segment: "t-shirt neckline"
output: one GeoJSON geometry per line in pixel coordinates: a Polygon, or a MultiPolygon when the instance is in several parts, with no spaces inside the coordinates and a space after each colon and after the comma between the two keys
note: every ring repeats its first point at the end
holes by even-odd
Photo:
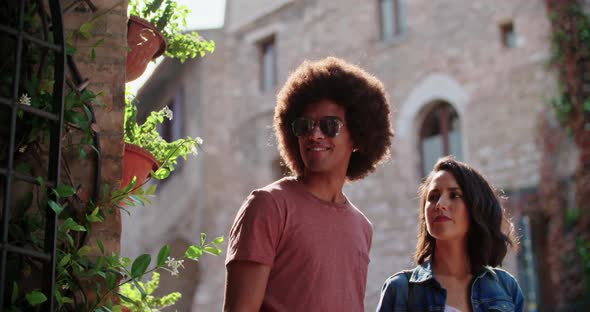
{"type": "Polygon", "coordinates": [[[323,206],[326,206],[337,209],[338,211],[342,211],[349,210],[351,206],[350,202],[347,196],[343,193],[345,199],[345,203],[338,203],[325,200],[318,197],[313,194],[306,189],[300,182],[297,177],[289,177],[288,180],[294,185],[296,189],[306,197],[314,201],[323,206]]]}

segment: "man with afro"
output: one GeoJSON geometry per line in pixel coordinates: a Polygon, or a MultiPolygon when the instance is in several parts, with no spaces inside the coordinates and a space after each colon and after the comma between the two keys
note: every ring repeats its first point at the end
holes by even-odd
{"type": "Polygon", "coordinates": [[[292,73],[279,93],[274,116],[274,126],[281,157],[292,174],[250,194],[239,210],[230,231],[226,267],[225,311],[364,311],[364,297],[372,236],[372,225],[362,212],[353,205],[341,190],[345,182],[362,179],[389,157],[393,133],[390,122],[390,108],[383,85],[379,80],[358,67],[338,58],[330,57],[317,61],[305,61],[292,73]]]}

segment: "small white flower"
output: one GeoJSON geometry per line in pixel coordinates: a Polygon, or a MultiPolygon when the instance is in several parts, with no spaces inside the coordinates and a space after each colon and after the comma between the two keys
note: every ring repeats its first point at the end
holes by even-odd
{"type": "Polygon", "coordinates": [[[195,140],[198,145],[202,145],[203,143],[203,142],[202,138],[198,137],[196,138],[195,139],[195,140]]]}
{"type": "Polygon", "coordinates": [[[172,120],[173,118],[173,111],[168,108],[170,107],[166,106],[164,108],[163,107],[164,117],[169,118],[167,119],[172,120]]]}
{"type": "Polygon", "coordinates": [[[28,146],[26,145],[24,145],[20,147],[19,150],[20,153],[24,153],[26,150],[28,146]]]}
{"type": "Polygon", "coordinates": [[[61,289],[64,290],[68,290],[69,288],[69,284],[66,283],[62,285],[61,289]]]}
{"type": "Polygon", "coordinates": [[[22,94],[19,100],[19,102],[20,104],[30,106],[31,104],[30,100],[31,100],[27,93],[23,93],[25,94],[22,94]]]}
{"type": "Polygon", "coordinates": [[[175,264],[175,259],[171,257],[167,257],[167,260],[165,262],[167,266],[171,267],[174,262],[175,264]]]}
{"type": "Polygon", "coordinates": [[[175,260],[174,258],[170,257],[168,257],[166,261],[165,260],[166,265],[171,269],[169,270],[172,276],[175,276],[179,274],[179,270],[178,269],[179,267],[184,268],[183,264],[184,260],[175,260]]]}
{"type": "Polygon", "coordinates": [[[197,154],[198,156],[198,149],[194,146],[192,146],[191,149],[191,153],[196,156],[197,154]]]}

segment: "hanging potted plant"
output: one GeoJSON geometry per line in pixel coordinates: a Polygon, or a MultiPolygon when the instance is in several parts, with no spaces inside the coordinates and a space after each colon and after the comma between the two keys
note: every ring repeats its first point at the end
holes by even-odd
{"type": "Polygon", "coordinates": [[[173,114],[169,108],[165,107],[161,110],[152,112],[143,124],[139,125],[137,122],[137,108],[132,97],[127,95],[125,110],[124,132],[125,150],[123,164],[123,176],[121,186],[123,188],[129,184],[136,177],[135,187],[141,186],[150,175],[154,178],[160,180],[167,178],[174,169],[177,162],[178,157],[183,157],[185,160],[189,154],[198,154],[197,148],[201,146],[203,140],[198,137],[194,138],[188,137],[169,142],[163,139],[157,130],[157,126],[162,123],[167,119],[172,120],[173,114]]]}
{"type": "Polygon", "coordinates": [[[126,82],[133,81],[142,75],[150,61],[165,53],[168,57],[177,58],[183,63],[187,58],[193,58],[199,55],[203,57],[208,50],[211,54],[214,50],[214,42],[205,40],[196,32],[182,33],[182,29],[186,26],[186,17],[191,11],[186,7],[177,3],[173,0],[155,0],[149,1],[129,0],[129,7],[130,16],[128,24],[128,43],[129,51],[127,57],[126,82]]]}
{"type": "Polygon", "coordinates": [[[154,26],[145,20],[135,16],[130,16],[128,23],[128,28],[127,39],[129,50],[127,55],[126,76],[126,82],[132,81],[138,78],[142,75],[150,61],[160,56],[165,52],[167,45],[165,38],[154,26]]]}

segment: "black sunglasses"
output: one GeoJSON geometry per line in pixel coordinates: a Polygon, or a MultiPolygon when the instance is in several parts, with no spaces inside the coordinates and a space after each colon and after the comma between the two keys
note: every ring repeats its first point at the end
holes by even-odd
{"type": "Polygon", "coordinates": [[[296,118],[291,124],[294,135],[298,137],[301,136],[307,136],[311,134],[314,130],[317,124],[322,133],[328,137],[332,138],[338,135],[344,123],[338,117],[332,116],[325,116],[316,121],[303,117],[296,118]]]}

